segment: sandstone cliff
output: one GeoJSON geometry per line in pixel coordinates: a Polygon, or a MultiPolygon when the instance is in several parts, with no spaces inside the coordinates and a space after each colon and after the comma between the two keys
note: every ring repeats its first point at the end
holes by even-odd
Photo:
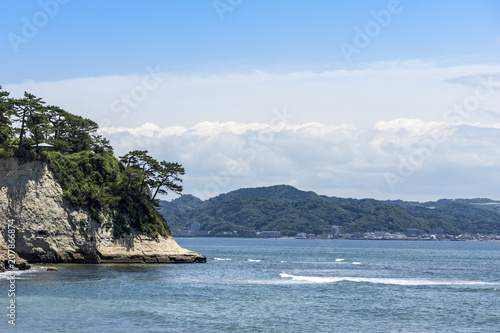
{"type": "Polygon", "coordinates": [[[105,262],[126,263],[182,263],[205,262],[206,258],[199,253],[190,251],[180,247],[172,237],[161,237],[154,239],[133,231],[129,236],[116,239],[113,238],[113,227],[100,225],[92,219],[87,211],[73,207],[63,198],[63,190],[45,163],[39,162],[23,162],[14,158],[0,159],[0,223],[3,241],[7,239],[7,224],[9,219],[13,219],[16,232],[16,253],[31,262],[50,262],[101,263],[105,262]]]}

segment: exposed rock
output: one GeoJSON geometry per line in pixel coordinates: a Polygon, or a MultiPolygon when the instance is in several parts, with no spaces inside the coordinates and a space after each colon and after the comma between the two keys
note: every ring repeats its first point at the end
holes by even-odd
{"type": "Polygon", "coordinates": [[[50,271],[58,271],[58,269],[54,267],[49,267],[45,270],[50,271]]]}
{"type": "Polygon", "coordinates": [[[130,235],[117,239],[113,239],[113,227],[107,228],[92,219],[87,211],[73,207],[63,197],[63,190],[45,163],[39,162],[23,162],[14,158],[0,159],[0,222],[3,241],[7,236],[7,221],[13,219],[16,232],[16,252],[30,262],[99,263],[103,262],[124,263],[183,263],[206,262],[206,258],[199,253],[187,250],[179,246],[172,237],[161,237],[154,239],[132,230],[130,235]]]}
{"type": "MultiPolygon", "coordinates": [[[[7,270],[10,270],[10,267],[8,255],[9,253],[7,245],[4,240],[4,238],[0,237],[0,272],[3,272],[7,270]]],[[[27,270],[31,268],[31,267],[25,259],[21,258],[18,254],[14,252],[15,254],[15,263],[14,265],[15,269],[23,270],[27,270]]]]}

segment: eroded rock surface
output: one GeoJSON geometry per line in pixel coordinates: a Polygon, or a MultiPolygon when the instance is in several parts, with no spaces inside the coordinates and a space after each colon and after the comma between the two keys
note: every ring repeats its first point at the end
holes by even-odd
{"type": "Polygon", "coordinates": [[[154,239],[134,231],[129,236],[113,239],[113,228],[102,226],[91,218],[87,211],[72,207],[63,197],[63,190],[45,163],[39,162],[23,162],[15,158],[0,159],[0,222],[3,241],[7,239],[7,222],[12,219],[16,232],[16,253],[30,262],[89,263],[183,263],[206,262],[206,258],[201,254],[180,247],[172,237],[161,237],[154,239]]]}

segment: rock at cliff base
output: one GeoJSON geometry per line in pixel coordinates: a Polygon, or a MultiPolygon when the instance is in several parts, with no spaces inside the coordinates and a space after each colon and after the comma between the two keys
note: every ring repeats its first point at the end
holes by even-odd
{"type": "MultiPolygon", "coordinates": [[[[180,247],[171,236],[151,237],[132,228],[129,234],[116,238],[113,224],[106,228],[101,222],[111,220],[111,213],[101,213],[101,220],[93,218],[90,212],[81,207],[75,207],[65,199],[63,189],[46,163],[38,161],[21,161],[15,158],[2,158],[0,162],[0,221],[11,221],[16,233],[15,252],[29,262],[36,263],[44,262],[49,263],[203,263],[207,261],[203,255],[180,247]]],[[[5,238],[0,236],[0,243],[6,249],[5,238]]],[[[0,226],[1,233],[7,236],[7,229],[0,226]]],[[[30,267],[27,263],[17,268],[25,269],[30,267]]]]}

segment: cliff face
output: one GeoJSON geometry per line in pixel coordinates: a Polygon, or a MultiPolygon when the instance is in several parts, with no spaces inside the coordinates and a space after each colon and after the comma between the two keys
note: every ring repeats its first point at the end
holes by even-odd
{"type": "Polygon", "coordinates": [[[180,263],[205,262],[206,258],[201,254],[181,248],[172,237],[161,237],[154,239],[134,231],[128,236],[117,239],[113,239],[113,227],[106,227],[91,219],[90,214],[85,210],[72,207],[63,197],[63,190],[45,163],[39,162],[22,162],[14,158],[0,159],[0,223],[3,241],[7,239],[7,221],[13,218],[16,231],[16,253],[31,262],[76,262],[99,263],[107,262],[124,263],[180,263]]]}

